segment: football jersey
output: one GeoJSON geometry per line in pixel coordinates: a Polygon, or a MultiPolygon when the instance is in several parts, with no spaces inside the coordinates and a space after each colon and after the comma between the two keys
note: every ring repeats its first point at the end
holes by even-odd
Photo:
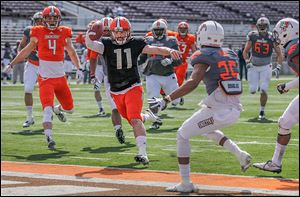
{"type": "Polygon", "coordinates": [[[223,48],[205,47],[198,50],[191,56],[191,65],[193,66],[196,64],[204,64],[209,66],[208,70],[207,70],[203,80],[206,87],[206,90],[209,95],[215,90],[219,87],[219,82],[223,80],[239,80],[239,73],[238,58],[237,54],[233,51],[227,48],[223,48]]]}
{"type": "Polygon", "coordinates": [[[178,32],[176,32],[176,37],[178,45],[179,51],[181,52],[182,56],[182,61],[185,62],[186,62],[187,57],[189,56],[189,52],[191,48],[192,45],[195,44],[196,39],[194,35],[190,34],[188,34],[183,38],[180,36],[178,32]]]}
{"type": "Polygon", "coordinates": [[[292,61],[293,58],[299,58],[299,38],[293,40],[288,43],[287,44],[284,48],[285,48],[285,55],[287,63],[292,70],[299,76],[299,65],[294,64],[292,61]]]}
{"type": "Polygon", "coordinates": [[[66,38],[71,38],[72,36],[72,32],[71,28],[64,26],[60,26],[54,30],[51,30],[46,27],[42,26],[33,26],[31,32],[31,36],[33,37],[37,37],[38,39],[38,54],[40,59],[48,61],[63,61],[64,59],[64,48],[66,45],[66,38]]]}
{"type": "Polygon", "coordinates": [[[251,57],[251,63],[255,66],[262,66],[270,64],[272,59],[273,45],[273,41],[272,34],[273,33],[269,32],[265,35],[262,35],[260,34],[256,31],[252,31],[248,33],[247,37],[247,41],[251,41],[252,42],[251,57]]]}
{"type": "Polygon", "coordinates": [[[141,83],[137,65],[137,61],[138,57],[142,52],[144,48],[147,44],[143,37],[132,37],[128,42],[122,45],[118,45],[113,42],[111,38],[102,38],[101,41],[104,46],[103,56],[107,65],[108,77],[109,82],[111,86],[111,92],[119,92],[124,90],[134,85],[134,84],[141,83]]]}
{"type": "MultiPolygon", "coordinates": [[[[165,59],[166,58],[172,58],[169,56],[165,56],[153,54],[151,55],[147,55],[147,60],[148,58],[147,64],[144,70],[144,74],[148,76],[152,74],[163,76],[168,76],[174,73],[174,66],[177,66],[181,64],[181,60],[179,61],[173,61],[170,65],[164,66],[161,64],[161,60],[165,59]]],[[[175,37],[171,36],[172,37],[166,36],[165,36],[161,39],[160,40],[156,39],[151,36],[146,38],[147,44],[153,46],[163,47],[167,47],[173,49],[178,50],[178,45],[175,37]]]]}
{"type": "MultiPolygon", "coordinates": [[[[32,63],[37,66],[39,65],[38,60],[39,62],[38,54],[36,49],[34,49],[30,54],[28,57],[28,61],[32,63]]],[[[26,41],[26,46],[30,41],[30,33],[32,26],[28,26],[25,28],[23,33],[26,38],[27,42],[26,41]]]]}

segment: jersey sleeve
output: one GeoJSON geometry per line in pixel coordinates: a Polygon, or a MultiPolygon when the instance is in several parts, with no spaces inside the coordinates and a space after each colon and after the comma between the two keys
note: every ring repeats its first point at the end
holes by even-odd
{"type": "Polygon", "coordinates": [[[90,54],[90,58],[97,59],[98,55],[100,54],[94,51],[91,51],[90,54]]]}
{"type": "Polygon", "coordinates": [[[100,41],[94,40],[93,42],[89,37],[88,32],[87,32],[85,37],[85,41],[87,48],[98,53],[103,54],[104,52],[104,44],[100,41]]]}
{"type": "Polygon", "coordinates": [[[39,26],[34,26],[33,28],[32,26],[30,33],[30,37],[38,37],[40,35],[40,31],[38,30],[40,30],[39,26]]]}
{"type": "Polygon", "coordinates": [[[246,39],[246,41],[253,41],[253,38],[254,32],[252,31],[248,33],[246,39]]]}
{"type": "Polygon", "coordinates": [[[25,28],[23,33],[28,39],[30,36],[31,28],[33,27],[29,26],[25,28]]]}
{"type": "Polygon", "coordinates": [[[68,38],[72,38],[73,32],[72,34],[72,29],[68,27],[65,28],[66,36],[68,38]]]}

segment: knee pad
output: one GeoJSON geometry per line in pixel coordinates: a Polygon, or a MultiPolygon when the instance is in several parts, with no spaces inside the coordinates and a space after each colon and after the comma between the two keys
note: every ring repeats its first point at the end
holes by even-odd
{"type": "Polygon", "coordinates": [[[290,127],[289,125],[289,121],[285,118],[281,116],[278,121],[279,130],[278,134],[283,135],[287,135],[291,133],[290,127]]]}
{"type": "Polygon", "coordinates": [[[180,157],[190,157],[190,144],[189,139],[185,139],[181,134],[181,130],[179,128],[179,131],[177,133],[177,156],[180,157]]]}
{"type": "Polygon", "coordinates": [[[31,86],[24,85],[24,89],[25,93],[31,93],[31,95],[34,89],[34,87],[29,87],[31,86]]]}
{"type": "Polygon", "coordinates": [[[223,132],[219,131],[221,130],[217,130],[215,131],[203,134],[202,136],[204,136],[211,140],[212,140],[217,144],[219,145],[220,141],[224,136],[223,132]]]}
{"type": "Polygon", "coordinates": [[[48,122],[52,122],[52,117],[53,111],[52,107],[48,106],[44,108],[43,117],[43,123],[48,122]]]}

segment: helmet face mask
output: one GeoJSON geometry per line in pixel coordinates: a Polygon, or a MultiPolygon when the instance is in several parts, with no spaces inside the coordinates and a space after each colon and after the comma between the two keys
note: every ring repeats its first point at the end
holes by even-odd
{"type": "Polygon", "coordinates": [[[160,20],[156,20],[152,25],[151,30],[154,38],[159,40],[163,38],[166,34],[167,29],[167,25],[166,24],[163,20],[159,19],[160,20]]]}
{"type": "Polygon", "coordinates": [[[258,32],[264,34],[268,32],[270,24],[269,20],[265,17],[260,17],[262,18],[259,18],[256,24],[256,25],[258,32]]]}
{"type": "Polygon", "coordinates": [[[53,6],[47,6],[43,11],[43,16],[44,22],[47,28],[51,30],[55,30],[60,24],[61,20],[61,15],[60,11],[57,7],[53,6]]]}
{"type": "Polygon", "coordinates": [[[178,32],[181,37],[185,37],[188,33],[188,29],[189,29],[188,23],[184,22],[180,22],[178,25],[178,32]]]}
{"type": "Polygon", "coordinates": [[[153,29],[152,32],[154,38],[158,39],[162,39],[164,35],[165,30],[161,28],[156,28],[158,29],[153,29]]]}

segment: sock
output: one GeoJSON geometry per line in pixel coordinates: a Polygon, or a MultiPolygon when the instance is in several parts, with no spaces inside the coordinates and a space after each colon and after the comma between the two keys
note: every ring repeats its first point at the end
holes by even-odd
{"type": "Polygon", "coordinates": [[[114,127],[115,131],[116,131],[121,128],[121,125],[115,125],[114,127]]]}
{"type": "Polygon", "coordinates": [[[102,107],[102,101],[97,101],[97,103],[100,110],[102,107]]]}
{"type": "Polygon", "coordinates": [[[27,120],[29,120],[33,118],[32,113],[32,111],[33,107],[31,106],[26,106],[27,112],[27,120]]]}
{"type": "Polygon", "coordinates": [[[146,149],[146,136],[138,136],[137,138],[136,136],[136,141],[139,151],[139,153],[137,154],[147,156],[146,149]]]}
{"type": "Polygon", "coordinates": [[[242,152],[240,148],[232,141],[229,139],[228,139],[224,142],[223,147],[228,150],[232,153],[239,159],[240,155],[241,151],[242,152]]]}
{"type": "Polygon", "coordinates": [[[52,139],[52,129],[45,129],[44,132],[45,135],[51,139],[52,139]]]}
{"type": "Polygon", "coordinates": [[[143,120],[143,122],[145,122],[149,119],[150,115],[146,113],[144,114],[142,114],[143,120]]]}
{"type": "Polygon", "coordinates": [[[284,154],[286,149],[286,145],[282,145],[277,142],[276,145],[276,147],[273,155],[272,162],[276,164],[277,166],[281,166],[283,157],[284,154]]]}
{"type": "Polygon", "coordinates": [[[186,184],[190,183],[190,164],[179,164],[180,175],[182,180],[182,183],[186,184]]]}
{"type": "Polygon", "coordinates": [[[260,111],[265,111],[265,106],[260,106],[260,111]]]}

